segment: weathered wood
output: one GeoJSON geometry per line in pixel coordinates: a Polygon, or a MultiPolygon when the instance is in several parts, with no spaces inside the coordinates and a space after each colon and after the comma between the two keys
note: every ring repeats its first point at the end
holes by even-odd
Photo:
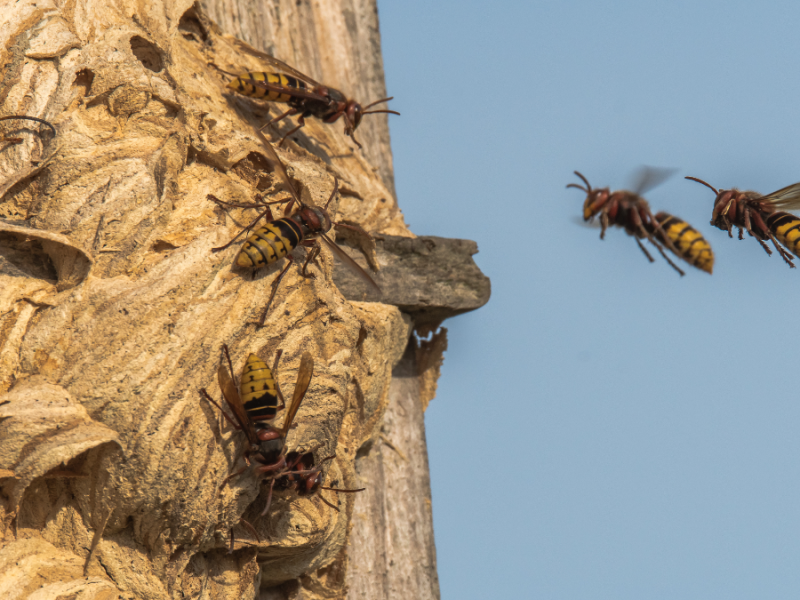
{"type": "MultiPolygon", "coordinates": [[[[347,299],[380,302],[396,306],[411,316],[417,327],[441,323],[444,319],[479,308],[488,302],[491,291],[490,281],[480,270],[471,257],[478,252],[477,245],[474,241],[442,238],[431,236],[413,238],[375,234],[377,260],[381,270],[372,275],[382,288],[382,295],[369,289],[353,272],[339,265],[334,268],[334,282],[347,299]]],[[[368,269],[367,261],[361,253],[345,247],[352,258],[368,269]]]]}
{"type": "Polygon", "coordinates": [[[394,370],[389,395],[390,401],[379,437],[356,462],[356,472],[367,490],[356,499],[353,517],[353,528],[348,546],[350,560],[347,578],[349,600],[370,600],[380,598],[395,600],[410,598],[424,600],[440,598],[433,530],[431,496],[424,423],[423,405],[420,399],[420,386],[418,366],[412,343],[404,357],[394,370]]]}

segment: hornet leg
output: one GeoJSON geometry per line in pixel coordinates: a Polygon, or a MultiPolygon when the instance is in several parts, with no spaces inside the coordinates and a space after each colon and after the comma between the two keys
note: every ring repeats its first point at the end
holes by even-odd
{"type": "Polygon", "coordinates": [[[298,123],[299,123],[296,127],[292,129],[283,136],[278,144],[280,148],[286,139],[286,138],[293,134],[303,127],[304,127],[305,123],[303,114],[298,119],[298,123]]]}
{"type": "Polygon", "coordinates": [[[284,277],[294,260],[292,255],[288,254],[286,257],[287,261],[286,267],[283,269],[273,283],[272,287],[272,291],[269,298],[263,313],[258,323],[258,328],[263,327],[270,307],[282,278],[284,277]]]}
{"type": "MultiPolygon", "coordinates": [[[[681,252],[675,247],[673,241],[667,236],[660,223],[655,218],[649,209],[647,209],[647,214],[649,219],[654,226],[654,230],[661,236],[660,238],[663,242],[665,246],[677,256],[681,256],[681,252]]],[[[655,241],[649,235],[650,241],[655,241]]]]}
{"type": "Polygon", "coordinates": [[[666,261],[678,272],[680,276],[684,276],[685,272],[680,269],[666,254],[660,245],[654,239],[649,240],[655,245],[659,252],[666,261]]]}
{"type": "Polygon", "coordinates": [[[768,232],[769,237],[772,241],[775,247],[779,254],[784,260],[791,268],[796,268],[792,260],[792,255],[785,251],[773,235],[772,232],[768,232]]]}
{"type": "Polygon", "coordinates": [[[641,250],[645,255],[649,261],[650,263],[655,262],[651,255],[650,254],[638,238],[635,238],[636,242],[641,250]]]}
{"type": "Polygon", "coordinates": [[[263,130],[268,126],[276,123],[280,121],[289,116],[296,114],[299,111],[295,108],[290,108],[290,109],[278,116],[269,121],[259,129],[263,130]]]}
{"type": "Polygon", "coordinates": [[[600,220],[601,228],[600,239],[603,240],[605,236],[606,231],[609,226],[609,219],[608,215],[606,211],[602,211],[600,214],[600,220]]]}
{"type": "Polygon", "coordinates": [[[271,505],[272,497],[275,480],[274,476],[271,480],[268,495],[267,502],[265,507],[259,516],[262,517],[267,514],[271,505]]]}
{"type": "Polygon", "coordinates": [[[306,278],[315,278],[314,274],[307,273],[307,268],[310,262],[316,259],[320,252],[321,246],[317,241],[314,241],[309,252],[301,270],[301,275],[306,278]]]}

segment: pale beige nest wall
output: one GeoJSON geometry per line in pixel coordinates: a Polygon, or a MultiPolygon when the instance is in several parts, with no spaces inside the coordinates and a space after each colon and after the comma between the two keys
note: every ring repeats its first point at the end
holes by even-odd
{"type": "MultiPolygon", "coordinates": [[[[260,64],[214,28],[190,2],[76,1],[59,4],[31,0],[1,7],[0,50],[3,55],[2,113],[35,115],[56,124],[58,135],[37,137],[38,125],[8,123],[25,141],[0,149],[0,368],[0,534],[0,596],[25,598],[80,594],[79,598],[132,597],[252,597],[258,584],[256,559],[263,565],[263,584],[281,582],[336,560],[346,540],[353,496],[330,497],[342,510],[337,514],[316,498],[278,497],[269,515],[258,522],[260,545],[239,526],[240,550],[227,556],[228,533],[246,510],[252,519],[264,504],[260,482],[249,472],[221,484],[240,465],[243,440],[197,392],[203,386],[220,399],[215,375],[223,342],[230,346],[237,372],[251,351],[270,363],[277,349],[284,351],[277,375],[284,392],[292,392],[300,355],[307,350],[315,360],[315,374],[287,446],[336,455],[327,472],[327,482],[353,488],[355,453],[376,434],[386,403],[391,371],[405,347],[411,323],[394,307],[376,303],[347,302],[331,283],[332,257],[326,249],[306,280],[292,267],[280,288],[264,328],[255,327],[282,262],[252,275],[231,267],[239,244],[217,254],[210,250],[229,241],[250,213],[239,209],[229,216],[205,198],[209,193],[233,201],[249,201],[256,192],[283,197],[251,130],[270,115],[266,106],[224,94],[225,80],[208,63],[257,70],[260,64]],[[85,578],[83,571],[94,534],[103,532],[85,578]]],[[[392,194],[370,164],[342,133],[342,124],[325,125],[310,121],[305,130],[311,151],[291,143],[279,153],[306,201],[324,202],[338,176],[343,193],[331,207],[334,218],[357,222],[368,230],[410,236],[392,194]]]]}

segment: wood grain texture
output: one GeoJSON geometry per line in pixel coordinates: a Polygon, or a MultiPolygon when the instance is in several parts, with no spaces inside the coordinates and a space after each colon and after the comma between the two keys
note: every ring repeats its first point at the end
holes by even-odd
{"type": "Polygon", "coordinates": [[[440,598],[433,530],[431,496],[423,411],[417,360],[411,344],[403,360],[394,368],[390,392],[390,401],[379,438],[357,462],[357,474],[367,490],[355,500],[353,528],[348,546],[350,561],[347,576],[348,600],[367,600],[376,598],[434,600],[440,598]]]}

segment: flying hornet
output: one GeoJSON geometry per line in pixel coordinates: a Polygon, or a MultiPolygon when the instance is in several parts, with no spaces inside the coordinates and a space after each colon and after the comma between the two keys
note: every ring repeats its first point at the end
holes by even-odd
{"type": "Polygon", "coordinates": [[[291,108],[268,122],[264,127],[278,122],[288,117],[298,114],[298,124],[281,138],[279,146],[291,135],[304,126],[306,117],[314,117],[326,123],[333,123],[343,117],[345,124],[344,133],[353,139],[358,147],[362,147],[355,137],[354,133],[364,115],[380,113],[401,114],[393,110],[385,109],[367,110],[374,106],[390,101],[393,97],[382,98],[364,106],[353,99],[349,99],[337,89],[317,82],[311,78],[283,62],[271,56],[248,48],[249,52],[257,56],[272,68],[267,72],[250,72],[239,75],[220,70],[234,79],[227,84],[228,88],[245,96],[273,102],[287,103],[291,108]]]}
{"type": "Polygon", "coordinates": [[[771,241],[778,253],[791,268],[795,268],[792,255],[800,256],[800,218],[780,209],[793,210],[800,210],[800,183],[796,183],[766,195],[751,191],[741,191],[736,189],[718,190],[703,180],[693,177],[685,178],[703,184],[714,192],[716,196],[712,213],[711,224],[733,236],[731,227],[736,226],[740,232],[738,236],[741,241],[745,230],[756,239],[769,256],[772,253],[765,241],[771,241]]]}
{"type": "MultiPolygon", "coordinates": [[[[266,202],[257,195],[255,203],[235,203],[225,202],[210,194],[207,198],[224,208],[253,208],[262,209],[256,218],[224,246],[213,248],[215,252],[224,250],[234,243],[242,234],[250,231],[265,216],[267,223],[253,232],[246,240],[236,258],[236,263],[239,267],[255,269],[270,265],[285,257],[288,263],[274,281],[270,296],[258,325],[262,327],[281,280],[294,260],[291,253],[299,245],[311,248],[301,269],[302,277],[312,277],[307,272],[308,265],[320,252],[319,239],[347,266],[367,284],[380,294],[381,290],[369,274],[351,258],[332,240],[326,234],[334,224],[326,209],[338,191],[338,178],[334,182],[334,188],[324,207],[313,206],[303,203],[291,182],[283,164],[272,146],[260,131],[256,130],[256,134],[265,150],[270,161],[274,164],[290,193],[291,199],[266,202]],[[290,216],[275,220],[272,215],[270,204],[288,203],[283,214],[288,214],[295,203],[299,209],[290,216]]],[[[367,232],[354,225],[336,224],[337,226],[355,230],[359,235],[368,236],[367,232]]]]}
{"type": "Polygon", "coordinates": [[[609,188],[593,189],[586,178],[578,171],[573,172],[582,180],[585,186],[574,183],[568,184],[566,188],[576,188],[587,194],[583,210],[583,220],[587,222],[599,218],[601,230],[600,236],[603,240],[608,226],[617,226],[622,228],[636,240],[637,244],[650,262],[655,261],[640,240],[646,239],[655,247],[662,256],[682,277],[685,273],[664,253],[664,246],[678,257],[693,266],[710,274],[712,273],[714,258],[713,252],[709,244],[698,231],[684,221],[666,212],[652,213],[647,202],[641,195],[659,184],[670,175],[672,171],[645,168],[640,171],[634,192],[622,190],[610,192],[609,188]]]}
{"type": "MultiPolygon", "coordinates": [[[[269,423],[270,418],[259,411],[252,403],[249,409],[243,399],[251,390],[253,378],[248,376],[252,374],[246,365],[239,388],[235,383],[233,367],[227,345],[223,345],[224,358],[218,369],[218,381],[224,399],[233,414],[233,418],[216,402],[204,388],[199,391],[206,399],[217,407],[231,426],[245,434],[248,444],[244,454],[247,463],[252,456],[258,464],[254,470],[256,474],[268,476],[271,480],[268,500],[262,516],[268,511],[276,478],[289,469],[285,447],[286,437],[309,386],[313,374],[314,362],[310,354],[306,352],[302,356],[292,399],[281,428],[269,423]]],[[[265,384],[267,398],[261,404],[268,407],[277,406],[277,398],[284,405],[283,396],[277,383],[270,373],[271,383],[265,384]],[[271,395],[273,388],[276,395],[271,395]]],[[[247,466],[227,477],[225,482],[247,470],[247,466]]],[[[269,381],[266,377],[256,376],[254,380],[269,381]]],[[[276,369],[280,352],[275,361],[276,369]]]]}

